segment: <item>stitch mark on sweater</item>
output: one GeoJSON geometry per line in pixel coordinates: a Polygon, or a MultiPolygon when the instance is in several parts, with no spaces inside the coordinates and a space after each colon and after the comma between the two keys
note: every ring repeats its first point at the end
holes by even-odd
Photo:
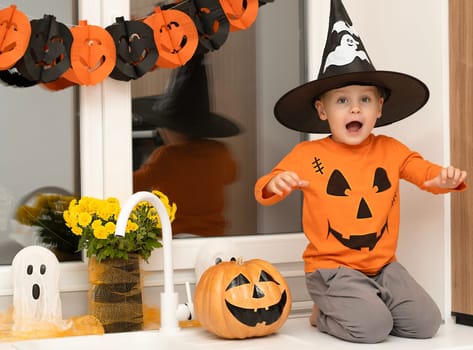
{"type": "Polygon", "coordinates": [[[316,173],[321,173],[319,174],[323,175],[323,171],[324,167],[320,159],[316,157],[314,157],[314,161],[312,162],[313,168],[314,168],[316,173]]]}

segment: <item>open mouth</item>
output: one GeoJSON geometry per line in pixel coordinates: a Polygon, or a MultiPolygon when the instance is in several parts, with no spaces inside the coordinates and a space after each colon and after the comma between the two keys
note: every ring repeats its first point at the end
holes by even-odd
{"type": "Polygon", "coordinates": [[[361,122],[357,121],[351,121],[353,122],[349,122],[346,126],[346,129],[350,132],[356,132],[360,130],[362,128],[363,124],[361,122]]]}
{"type": "Polygon", "coordinates": [[[278,303],[264,308],[251,309],[243,308],[236,306],[232,304],[227,301],[225,301],[227,307],[234,317],[244,324],[248,326],[255,327],[259,323],[263,323],[267,326],[272,324],[280,319],[282,313],[287,301],[287,294],[284,290],[278,303]]]}

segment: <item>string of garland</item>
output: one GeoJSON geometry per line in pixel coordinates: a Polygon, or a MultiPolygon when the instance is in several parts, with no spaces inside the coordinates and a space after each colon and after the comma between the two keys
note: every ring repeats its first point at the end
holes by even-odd
{"type": "Polygon", "coordinates": [[[54,15],[46,15],[41,19],[30,19],[14,5],[0,10],[0,80],[9,85],[19,87],[27,87],[40,84],[51,90],[59,90],[75,85],[95,85],[109,77],[116,80],[125,81],[137,79],[157,68],[174,68],[182,66],[196,53],[202,54],[219,49],[225,42],[230,32],[248,29],[256,19],[259,7],[274,0],[188,0],[156,7],[152,14],[139,20],[126,20],[122,17],[117,17],[116,22],[104,28],[94,25],[88,24],[86,20],[81,20],[78,25],[69,28],[62,23],[57,21],[54,15]]]}

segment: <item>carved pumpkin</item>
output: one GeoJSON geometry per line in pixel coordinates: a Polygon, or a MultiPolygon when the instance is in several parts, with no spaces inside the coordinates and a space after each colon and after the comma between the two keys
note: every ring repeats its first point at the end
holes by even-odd
{"type": "Polygon", "coordinates": [[[230,23],[230,32],[248,29],[255,21],[257,17],[259,6],[258,0],[219,0],[222,7],[230,23]]]}
{"type": "Polygon", "coordinates": [[[144,22],[152,28],[154,33],[154,39],[159,55],[156,66],[166,68],[175,68],[184,65],[195,53],[198,43],[198,33],[194,21],[185,13],[179,10],[170,9],[162,11],[160,7],[156,7],[154,13],[144,19],[144,22]]]}
{"type": "Polygon", "coordinates": [[[18,10],[17,10],[15,5],[9,6],[11,7],[0,10],[0,70],[5,70],[13,67],[16,63],[25,53],[29,43],[31,32],[31,26],[28,18],[25,14],[18,10]]]}
{"type": "Polygon", "coordinates": [[[17,62],[16,67],[21,74],[30,81],[50,82],[59,78],[70,66],[70,50],[72,43],[72,35],[68,27],[61,23],[56,21],[55,17],[51,15],[45,15],[43,19],[30,21],[32,31],[27,50],[21,59],[17,62]]]}
{"type": "Polygon", "coordinates": [[[110,75],[111,78],[118,80],[127,81],[132,79],[136,79],[142,76],[153,68],[158,57],[158,52],[154,42],[153,31],[147,24],[137,21],[125,21],[123,17],[117,17],[115,23],[105,28],[111,35],[115,43],[117,60],[114,68],[110,75]]]}
{"type": "Polygon", "coordinates": [[[292,299],[287,283],[277,269],[268,262],[260,259],[254,259],[244,262],[240,259],[227,262],[222,262],[207,269],[200,278],[195,290],[194,306],[197,318],[203,327],[209,331],[223,338],[238,339],[263,336],[275,333],[284,324],[290,311],[292,299]]]}
{"type": "Polygon", "coordinates": [[[94,85],[101,82],[107,78],[114,68],[116,60],[116,51],[112,36],[104,28],[94,25],[89,25],[86,20],[81,20],[78,25],[70,28],[74,39],[71,49],[71,68],[64,75],[65,78],[75,83],[82,85],[94,85]]]}

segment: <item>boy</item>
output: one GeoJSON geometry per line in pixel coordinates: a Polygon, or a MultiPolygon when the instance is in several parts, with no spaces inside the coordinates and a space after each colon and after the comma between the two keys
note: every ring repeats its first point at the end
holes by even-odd
{"type": "Polygon", "coordinates": [[[307,288],[315,304],[311,320],[320,330],[345,340],[363,343],[374,343],[382,341],[390,334],[414,338],[428,338],[435,335],[441,322],[441,314],[433,300],[397,261],[395,256],[399,227],[399,180],[404,179],[429,192],[438,193],[463,190],[466,172],[454,167],[442,168],[425,160],[392,137],[372,135],[373,127],[392,123],[411,115],[427,102],[429,94],[427,87],[416,78],[400,73],[375,70],[340,0],[331,0],[330,29],[318,79],[291,90],[278,101],[275,107],[276,118],[285,126],[299,131],[320,133],[331,132],[330,136],[319,140],[301,142],[268,174],[260,178],[255,185],[255,197],[261,204],[272,205],[283,199],[296,188],[304,193],[303,228],[309,242],[304,255],[307,288]]]}

